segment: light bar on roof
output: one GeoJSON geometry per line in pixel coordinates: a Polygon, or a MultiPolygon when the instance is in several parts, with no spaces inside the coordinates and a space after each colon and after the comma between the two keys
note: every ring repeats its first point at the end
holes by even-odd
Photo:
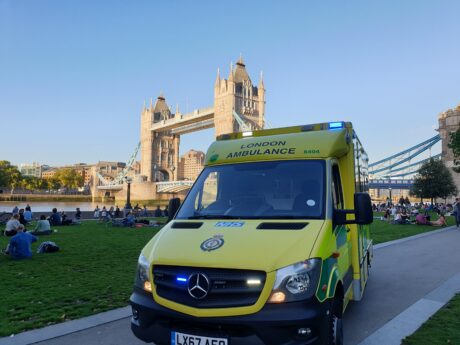
{"type": "Polygon", "coordinates": [[[329,125],[329,129],[339,129],[344,127],[344,123],[342,122],[330,122],[329,125]]]}

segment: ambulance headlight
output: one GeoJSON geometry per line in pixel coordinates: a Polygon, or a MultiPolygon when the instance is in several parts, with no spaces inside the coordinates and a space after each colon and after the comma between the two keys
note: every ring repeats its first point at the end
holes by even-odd
{"type": "Polygon", "coordinates": [[[312,297],[316,291],[319,279],[321,268],[321,259],[314,258],[279,269],[276,274],[276,278],[273,290],[268,302],[271,303],[279,303],[303,300],[312,297]]]}
{"type": "Polygon", "coordinates": [[[150,264],[146,257],[145,256],[141,254],[139,257],[138,261],[138,265],[136,277],[136,285],[137,285],[146,291],[151,292],[152,290],[150,280],[150,264]]]}

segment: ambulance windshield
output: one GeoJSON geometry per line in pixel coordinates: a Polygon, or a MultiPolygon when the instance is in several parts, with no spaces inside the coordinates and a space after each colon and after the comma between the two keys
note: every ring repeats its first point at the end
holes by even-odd
{"type": "Polygon", "coordinates": [[[323,160],[291,160],[271,162],[255,162],[206,167],[201,174],[192,188],[177,215],[176,219],[319,219],[324,218],[325,188],[325,165],[323,160]]]}

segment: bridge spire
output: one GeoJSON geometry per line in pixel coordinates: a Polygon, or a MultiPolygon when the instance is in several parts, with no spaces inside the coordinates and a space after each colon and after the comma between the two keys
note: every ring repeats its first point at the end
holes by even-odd
{"type": "Polygon", "coordinates": [[[240,53],[239,60],[238,58],[237,64],[242,65],[240,66],[245,66],[244,62],[243,61],[242,53],[240,53]]]}
{"type": "Polygon", "coordinates": [[[220,83],[220,70],[221,69],[217,68],[217,74],[215,84],[215,86],[218,86],[220,83]]]}
{"type": "Polygon", "coordinates": [[[230,83],[230,81],[233,82],[234,78],[233,63],[232,61],[230,64],[230,72],[228,80],[230,83]]]}
{"type": "Polygon", "coordinates": [[[260,78],[258,88],[260,89],[264,89],[263,75],[263,71],[261,71],[260,74],[260,78]]]}

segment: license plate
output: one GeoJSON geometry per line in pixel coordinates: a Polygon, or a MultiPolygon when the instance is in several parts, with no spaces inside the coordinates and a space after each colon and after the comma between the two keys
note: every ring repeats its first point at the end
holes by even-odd
{"type": "Polygon", "coordinates": [[[220,338],[208,337],[186,334],[178,332],[171,332],[171,345],[228,345],[228,340],[225,338],[220,338]]]}

